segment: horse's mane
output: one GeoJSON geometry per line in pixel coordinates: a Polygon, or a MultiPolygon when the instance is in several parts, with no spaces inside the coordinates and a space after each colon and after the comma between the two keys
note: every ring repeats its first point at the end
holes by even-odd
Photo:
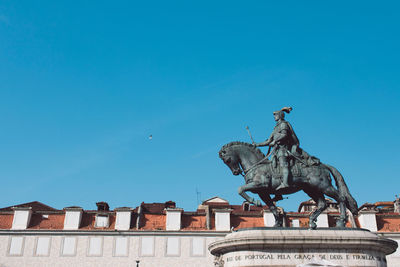
{"type": "Polygon", "coordinates": [[[222,158],[222,154],[221,151],[225,150],[225,149],[235,145],[243,145],[248,147],[254,149],[257,154],[261,157],[263,158],[265,156],[262,152],[262,151],[252,144],[244,142],[238,141],[233,141],[235,142],[231,142],[227,144],[223,145],[219,152],[219,157],[222,158]]]}

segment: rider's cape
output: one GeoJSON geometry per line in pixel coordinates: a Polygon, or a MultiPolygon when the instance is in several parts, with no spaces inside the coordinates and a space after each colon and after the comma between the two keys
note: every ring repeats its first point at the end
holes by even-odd
{"type": "Polygon", "coordinates": [[[307,165],[311,166],[314,165],[319,165],[321,161],[317,158],[308,154],[307,152],[300,148],[300,142],[291,125],[288,121],[284,121],[289,129],[289,133],[288,134],[290,147],[288,148],[292,154],[300,156],[303,160],[307,162],[307,165]]]}
{"type": "Polygon", "coordinates": [[[297,149],[300,145],[299,140],[292,127],[290,123],[286,121],[287,124],[290,130],[290,133],[289,133],[292,140],[291,139],[292,143],[291,152],[294,153],[295,153],[297,149]]]}

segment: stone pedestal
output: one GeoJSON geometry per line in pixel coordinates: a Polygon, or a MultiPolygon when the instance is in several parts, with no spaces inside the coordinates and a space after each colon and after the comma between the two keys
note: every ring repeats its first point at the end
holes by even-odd
{"type": "Polygon", "coordinates": [[[230,233],[222,240],[214,242],[209,245],[210,252],[215,256],[216,266],[231,267],[270,266],[279,267],[306,267],[317,266],[354,267],[359,266],[368,267],[372,266],[377,267],[386,267],[386,255],[393,253],[397,247],[397,243],[392,240],[380,237],[364,229],[336,228],[321,228],[316,230],[312,230],[301,228],[249,228],[230,233]]]}

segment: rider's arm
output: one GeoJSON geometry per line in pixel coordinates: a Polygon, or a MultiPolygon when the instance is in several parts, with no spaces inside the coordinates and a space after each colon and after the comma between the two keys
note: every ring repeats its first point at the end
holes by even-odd
{"type": "Polygon", "coordinates": [[[272,141],[274,137],[273,138],[273,134],[271,134],[271,135],[266,141],[259,143],[254,144],[258,147],[261,146],[265,146],[269,145],[272,141]]]}
{"type": "Polygon", "coordinates": [[[267,146],[270,142],[269,140],[259,143],[256,143],[255,146],[259,147],[263,146],[267,146]]]}

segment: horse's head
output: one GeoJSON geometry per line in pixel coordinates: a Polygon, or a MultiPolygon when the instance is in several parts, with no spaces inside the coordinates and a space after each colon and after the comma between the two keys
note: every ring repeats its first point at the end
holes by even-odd
{"type": "Polygon", "coordinates": [[[230,169],[232,171],[233,175],[238,175],[242,173],[242,171],[239,164],[239,157],[237,153],[233,148],[232,150],[232,146],[227,146],[230,144],[223,146],[219,152],[219,156],[223,161],[230,169]]]}
{"type": "Polygon", "coordinates": [[[263,153],[257,148],[253,145],[248,143],[236,141],[227,144],[223,146],[219,152],[219,156],[224,162],[231,170],[234,176],[240,174],[264,158],[263,153]]]}

